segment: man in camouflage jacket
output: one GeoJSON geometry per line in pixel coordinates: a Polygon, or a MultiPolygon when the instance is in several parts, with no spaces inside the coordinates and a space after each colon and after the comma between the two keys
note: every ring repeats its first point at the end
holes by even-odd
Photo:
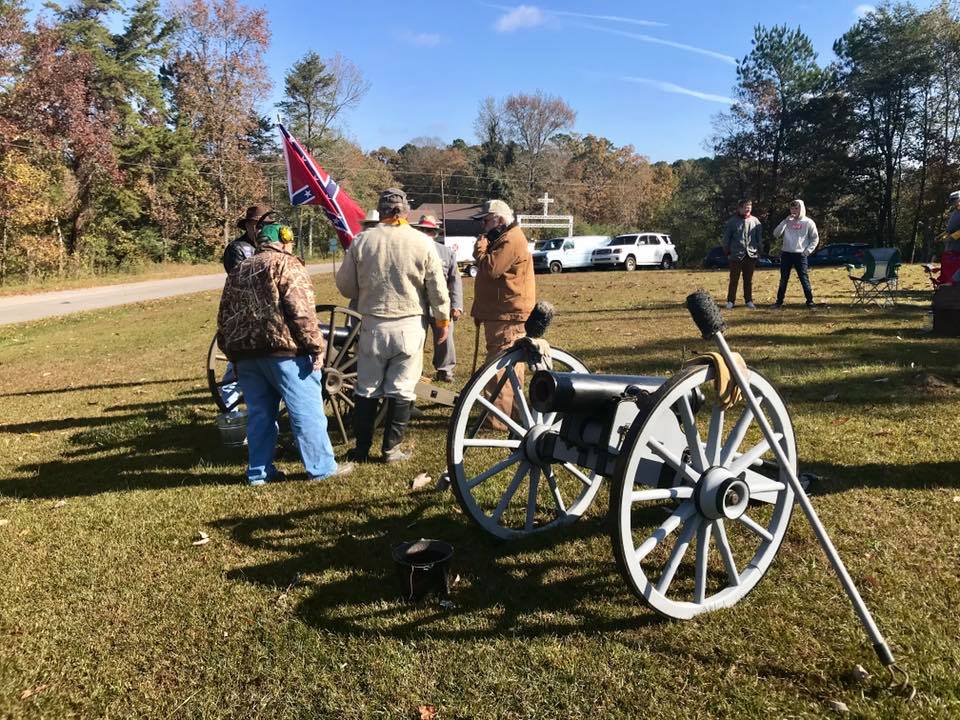
{"type": "Polygon", "coordinates": [[[282,399],[288,410],[295,441],[310,479],[315,480],[346,472],[349,467],[338,468],[328,435],[322,400],[322,363],[324,344],[315,313],[315,298],[311,280],[302,263],[292,252],[292,234],[288,228],[271,222],[260,230],[257,254],[239,265],[228,276],[219,307],[217,338],[219,346],[236,366],[248,413],[247,434],[249,459],[247,479],[250,485],[260,485],[280,475],[273,463],[276,445],[279,403],[282,399]]]}

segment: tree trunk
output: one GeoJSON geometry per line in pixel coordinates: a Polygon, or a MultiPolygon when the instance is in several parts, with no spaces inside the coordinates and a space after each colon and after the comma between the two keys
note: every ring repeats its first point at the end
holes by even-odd
{"type": "Polygon", "coordinates": [[[60,227],[59,218],[55,218],[55,226],[58,242],[58,277],[63,278],[64,248],[64,239],[60,227]]]}
{"type": "Polygon", "coordinates": [[[308,219],[308,243],[307,256],[311,258],[313,257],[313,244],[314,222],[314,213],[310,212],[308,219]]]}
{"type": "Polygon", "coordinates": [[[222,226],[224,247],[230,242],[230,231],[229,208],[229,198],[225,189],[221,187],[220,196],[223,219],[223,228],[222,226]]]}
{"type": "Polygon", "coordinates": [[[5,284],[6,275],[7,243],[7,224],[4,220],[1,231],[2,239],[0,246],[0,286],[5,284]]]}

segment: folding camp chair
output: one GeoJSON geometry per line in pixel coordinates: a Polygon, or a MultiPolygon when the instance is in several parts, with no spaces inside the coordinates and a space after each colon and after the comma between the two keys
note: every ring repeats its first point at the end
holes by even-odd
{"type": "Polygon", "coordinates": [[[866,305],[871,304],[889,306],[895,305],[894,291],[898,288],[898,271],[901,264],[899,251],[894,248],[873,248],[865,251],[863,266],[847,265],[848,275],[853,284],[855,294],[852,305],[866,305]],[[865,270],[861,276],[849,274],[861,267],[865,270]]]}

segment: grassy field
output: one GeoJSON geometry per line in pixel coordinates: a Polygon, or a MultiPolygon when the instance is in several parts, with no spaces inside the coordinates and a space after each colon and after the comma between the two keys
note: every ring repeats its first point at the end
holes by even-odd
{"type": "MultiPolygon", "coordinates": [[[[433,408],[411,427],[416,459],[391,468],[372,464],[339,482],[308,484],[289,455],[281,464],[292,480],[252,490],[243,484],[244,456],[221,447],[203,374],[206,349],[215,326],[216,292],[0,328],[0,718],[412,718],[420,705],[435,705],[438,718],[822,717],[840,700],[858,717],[921,718],[960,716],[960,579],[959,341],[925,335],[927,292],[918,269],[909,268],[898,308],[866,311],[849,307],[849,283],[840,269],[815,270],[814,288],[828,307],[812,313],[803,308],[794,279],[787,310],[728,311],[729,343],[776,384],[791,408],[803,470],[821,475],[814,503],[882,628],[920,692],[911,704],[886,689],[886,679],[802,515],[796,513],[784,545],[762,584],[736,607],[686,623],[663,621],[629,592],[613,561],[603,496],[578,524],[545,537],[505,544],[488,538],[460,512],[451,493],[409,491],[414,474],[442,472],[448,410],[433,408]],[[453,609],[400,603],[388,548],[401,539],[438,536],[455,544],[453,609]],[[859,662],[874,675],[860,685],[849,674],[859,662]],[[201,530],[211,537],[206,545],[191,545],[201,530]]],[[[596,372],[670,374],[691,354],[706,349],[681,303],[699,285],[720,296],[724,272],[581,273],[538,278],[539,293],[560,309],[548,338],[580,356],[596,372]]],[[[473,343],[471,324],[456,327],[465,379],[473,343]]],[[[773,301],[775,273],[757,273],[758,300],[773,301]]],[[[319,302],[337,300],[329,275],[316,278],[319,302]]]]}

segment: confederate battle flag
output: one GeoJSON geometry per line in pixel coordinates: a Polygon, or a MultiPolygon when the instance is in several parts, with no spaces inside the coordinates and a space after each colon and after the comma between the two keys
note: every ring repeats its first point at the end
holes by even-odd
{"type": "Polygon", "coordinates": [[[341,246],[345,249],[349,247],[355,235],[360,232],[364,213],[360,207],[313,159],[299,143],[282,125],[278,124],[282,137],[282,143],[287,173],[288,189],[292,206],[307,205],[319,205],[322,209],[336,230],[341,246]]]}

